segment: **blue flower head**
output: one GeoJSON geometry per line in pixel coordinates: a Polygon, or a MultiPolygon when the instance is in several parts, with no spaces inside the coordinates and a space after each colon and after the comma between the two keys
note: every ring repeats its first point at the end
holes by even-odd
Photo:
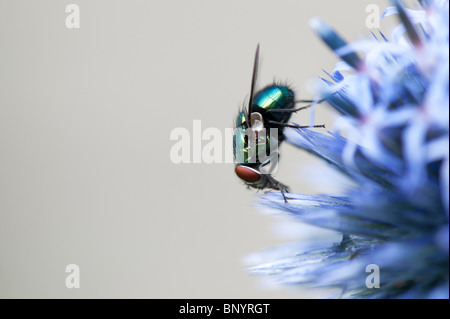
{"type": "Polygon", "coordinates": [[[380,33],[371,38],[348,44],[329,26],[318,18],[311,21],[312,28],[342,61],[337,64],[335,70],[322,79],[318,99],[323,99],[341,114],[333,131],[326,134],[307,129],[287,129],[286,134],[288,142],[324,160],[333,168],[352,180],[354,186],[340,194],[305,195],[289,193],[287,205],[279,193],[269,193],[262,196],[261,204],[290,215],[300,221],[342,233],[342,239],[332,243],[326,241],[293,245],[277,254],[262,254],[267,262],[249,269],[255,273],[269,275],[278,283],[341,288],[343,297],[372,298],[449,298],[449,5],[448,0],[420,1],[420,9],[406,9],[400,1],[392,1],[393,5],[384,12],[383,16],[398,15],[400,23],[389,38],[380,33]],[[379,287],[368,286],[367,280],[371,267],[379,269],[379,287]]]}

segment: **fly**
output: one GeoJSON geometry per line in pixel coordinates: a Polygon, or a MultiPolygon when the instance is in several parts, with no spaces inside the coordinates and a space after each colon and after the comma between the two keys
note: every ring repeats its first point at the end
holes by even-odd
{"type": "MultiPolygon", "coordinates": [[[[288,123],[292,113],[308,108],[310,105],[298,108],[294,108],[297,103],[312,103],[313,101],[302,100],[296,101],[294,92],[289,86],[273,83],[256,92],[255,91],[258,73],[259,57],[259,43],[255,55],[249,100],[247,108],[243,107],[237,116],[233,145],[234,149],[235,173],[248,187],[259,189],[272,189],[280,191],[287,204],[286,194],[289,190],[287,186],[273,178],[272,174],[278,162],[279,157],[278,148],[285,138],[283,131],[284,127],[307,128],[311,126],[300,126],[288,123]]],[[[314,125],[313,127],[324,127],[324,125],[314,125]]]]}

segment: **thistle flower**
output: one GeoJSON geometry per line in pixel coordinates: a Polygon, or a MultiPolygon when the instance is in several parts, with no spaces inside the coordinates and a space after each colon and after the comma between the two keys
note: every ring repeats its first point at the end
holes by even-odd
{"type": "Polygon", "coordinates": [[[397,0],[384,12],[384,16],[397,14],[401,23],[388,38],[381,32],[371,38],[348,44],[326,23],[318,19],[311,20],[311,27],[341,59],[332,73],[322,80],[317,100],[323,99],[341,114],[332,132],[322,133],[307,129],[286,129],[287,141],[321,159],[352,181],[354,186],[340,194],[305,195],[289,193],[287,205],[280,194],[272,192],[262,196],[260,203],[265,207],[295,217],[295,222],[299,221],[339,232],[342,236],[336,242],[322,241],[294,244],[284,249],[279,248],[258,255],[266,262],[250,269],[252,273],[268,275],[278,283],[328,288],[337,287],[342,289],[342,297],[361,298],[449,298],[449,8],[449,0],[420,1],[420,8],[415,10],[407,9],[397,0]],[[374,266],[379,270],[379,286],[368,285],[368,266],[374,266]]]}

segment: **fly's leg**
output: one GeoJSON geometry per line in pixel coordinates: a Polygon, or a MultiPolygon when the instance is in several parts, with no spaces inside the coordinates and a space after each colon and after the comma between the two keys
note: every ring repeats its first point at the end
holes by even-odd
{"type": "Polygon", "coordinates": [[[307,109],[307,108],[311,107],[311,105],[307,105],[309,106],[306,106],[294,109],[271,109],[266,111],[266,113],[286,113],[290,114],[291,113],[295,113],[301,110],[307,109]]]}
{"type": "MultiPolygon", "coordinates": [[[[314,101],[312,100],[299,100],[292,103],[295,104],[293,105],[300,103],[309,103],[309,105],[308,105],[294,109],[272,109],[265,111],[268,113],[289,113],[287,114],[295,113],[302,110],[309,108],[313,105],[314,101]]],[[[325,99],[323,99],[316,102],[316,105],[325,101],[325,99]]]]}
{"type": "Polygon", "coordinates": [[[302,126],[294,124],[291,124],[280,122],[270,120],[269,123],[270,124],[274,124],[283,127],[287,127],[300,129],[305,128],[312,128],[310,127],[317,128],[325,128],[325,125],[321,125],[307,126],[302,126]]]}
{"type": "MultiPolygon", "coordinates": [[[[285,190],[283,188],[279,188],[280,191],[283,197],[285,204],[289,203],[288,202],[287,199],[285,195],[285,190]]],[[[278,185],[277,187],[279,187],[278,185]]]]}
{"type": "Polygon", "coordinates": [[[269,175],[267,175],[267,180],[270,184],[270,188],[280,191],[283,197],[285,203],[287,204],[288,202],[286,197],[285,194],[289,192],[288,187],[283,184],[280,182],[279,182],[271,176],[269,175]]]}

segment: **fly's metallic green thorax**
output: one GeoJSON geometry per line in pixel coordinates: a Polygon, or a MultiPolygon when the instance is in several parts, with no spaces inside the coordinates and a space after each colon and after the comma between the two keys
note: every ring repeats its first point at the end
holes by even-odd
{"type": "Polygon", "coordinates": [[[245,113],[241,111],[241,113],[240,111],[237,118],[235,127],[237,128],[242,126],[243,127],[247,126],[246,123],[246,118],[245,113]]]}
{"type": "Polygon", "coordinates": [[[262,164],[267,158],[270,154],[271,140],[270,132],[266,133],[265,131],[258,136],[253,139],[251,132],[252,131],[247,128],[244,122],[244,125],[239,126],[235,129],[234,136],[233,146],[234,148],[235,162],[241,164],[245,164],[251,166],[258,166],[262,164]]]}

